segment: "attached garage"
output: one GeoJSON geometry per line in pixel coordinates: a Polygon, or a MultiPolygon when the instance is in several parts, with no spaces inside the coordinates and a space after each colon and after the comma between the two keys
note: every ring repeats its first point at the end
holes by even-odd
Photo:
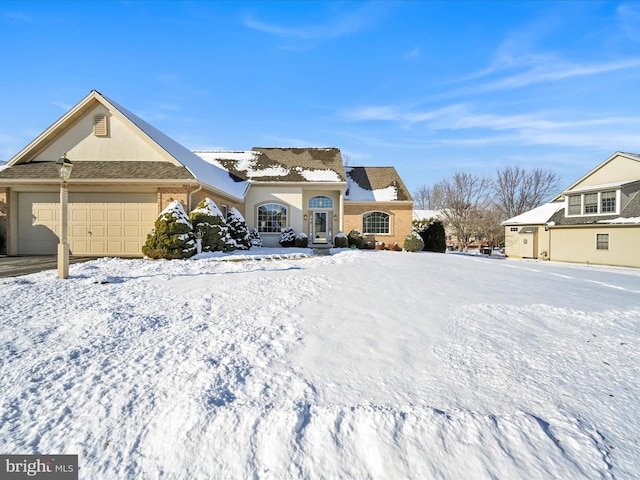
{"type": "MultiPolygon", "coordinates": [[[[156,193],[75,193],[69,192],[69,244],[72,255],[83,255],[94,256],[109,255],[136,256],[141,255],[141,248],[153,226],[158,213],[156,193]]],[[[59,193],[33,192],[19,192],[18,197],[18,235],[20,239],[18,246],[18,255],[55,255],[59,236],[60,213],[59,193]]]]}

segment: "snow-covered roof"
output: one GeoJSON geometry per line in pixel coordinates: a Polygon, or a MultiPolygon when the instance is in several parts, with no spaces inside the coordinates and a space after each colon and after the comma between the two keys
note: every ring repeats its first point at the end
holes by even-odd
{"type": "Polygon", "coordinates": [[[438,218],[442,219],[443,217],[442,210],[432,210],[418,209],[414,209],[412,214],[413,220],[427,220],[433,218],[438,218]]]}
{"type": "Polygon", "coordinates": [[[120,105],[108,98],[102,95],[104,99],[114,106],[121,113],[162,148],[191,172],[197,180],[209,186],[242,200],[248,187],[248,183],[238,178],[234,178],[226,171],[216,166],[203,161],[203,159],[188,149],[166,135],[142,119],[120,105]]]}
{"type": "Polygon", "coordinates": [[[564,207],[564,202],[549,202],[512,218],[502,222],[502,225],[514,225],[537,224],[545,224],[556,212],[564,207]]]}
{"type": "Polygon", "coordinates": [[[347,180],[347,186],[345,192],[345,201],[413,201],[400,177],[394,167],[345,167],[345,171],[347,180]]]}
{"type": "Polygon", "coordinates": [[[207,162],[217,167],[222,168],[239,177],[252,182],[341,182],[345,181],[341,155],[339,149],[335,148],[264,148],[255,148],[250,151],[195,151],[194,153],[207,162]]]}
{"type": "Polygon", "coordinates": [[[640,217],[627,218],[619,217],[618,218],[598,221],[600,222],[597,223],[610,224],[639,224],[640,222],[640,217]]]}

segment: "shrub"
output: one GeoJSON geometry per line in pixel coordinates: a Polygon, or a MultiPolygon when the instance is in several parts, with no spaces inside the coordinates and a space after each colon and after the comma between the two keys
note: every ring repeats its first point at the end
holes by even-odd
{"type": "Polygon", "coordinates": [[[284,228],[280,235],[279,240],[279,244],[283,247],[291,247],[295,246],[295,241],[296,235],[292,227],[289,226],[284,228]]]}
{"type": "Polygon", "coordinates": [[[230,251],[235,248],[230,236],[228,228],[222,212],[219,209],[213,200],[209,198],[204,198],[189,215],[189,219],[193,227],[194,232],[202,234],[202,241],[201,243],[203,252],[225,251],[230,251]]]}
{"type": "Polygon", "coordinates": [[[148,235],[145,243],[142,248],[142,253],[146,256],[153,259],[173,259],[186,258],[190,257],[196,253],[196,247],[194,239],[192,226],[182,205],[179,201],[173,201],[160,214],[154,224],[154,230],[148,235]]]}
{"type": "Polygon", "coordinates": [[[307,248],[308,246],[309,239],[307,235],[306,234],[301,232],[302,233],[297,234],[295,238],[295,246],[299,248],[307,248]]]}
{"type": "Polygon", "coordinates": [[[411,232],[406,238],[403,246],[404,250],[410,252],[414,252],[423,250],[424,246],[424,242],[420,236],[420,235],[415,232],[411,232]]]}
{"type": "Polygon", "coordinates": [[[353,244],[357,248],[362,249],[364,246],[364,240],[361,234],[357,229],[354,229],[349,232],[348,237],[348,244],[350,248],[353,244]]]}
{"type": "Polygon", "coordinates": [[[249,231],[250,238],[250,242],[252,247],[262,247],[263,245],[262,241],[257,228],[254,228],[249,231]]]}
{"type": "Polygon", "coordinates": [[[233,243],[237,249],[246,250],[251,247],[251,240],[248,228],[244,218],[240,212],[233,206],[229,211],[227,217],[227,224],[229,228],[229,232],[233,243]]]}
{"type": "Polygon", "coordinates": [[[348,238],[343,232],[339,232],[334,239],[334,247],[337,248],[347,248],[349,247],[349,243],[348,238]]]}
{"type": "Polygon", "coordinates": [[[446,235],[443,223],[440,219],[432,218],[425,222],[417,231],[425,243],[424,250],[429,251],[442,253],[446,253],[446,235]]]}

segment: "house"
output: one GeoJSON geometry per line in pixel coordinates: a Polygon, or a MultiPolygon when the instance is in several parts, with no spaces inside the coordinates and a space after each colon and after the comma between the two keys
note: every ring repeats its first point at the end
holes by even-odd
{"type": "Polygon", "coordinates": [[[69,244],[72,255],[101,256],[141,256],[141,249],[158,216],[170,200],[180,200],[189,211],[205,197],[212,198],[224,213],[234,206],[244,215],[248,226],[259,230],[265,245],[276,246],[282,228],[290,226],[297,232],[306,232],[314,242],[330,244],[337,233],[354,225],[375,235],[401,242],[411,230],[411,198],[393,167],[343,167],[340,151],[336,148],[256,148],[247,152],[192,152],[118,104],[94,90],[0,168],[0,236],[4,233],[6,254],[13,255],[54,254],[59,240],[60,208],[59,200],[60,182],[54,162],[65,152],[74,165],[69,185],[69,244]],[[359,195],[350,195],[350,187],[359,195]]]}
{"type": "Polygon", "coordinates": [[[505,229],[505,249],[507,256],[523,258],[538,258],[548,260],[621,266],[640,267],[640,155],[620,152],[616,152],[573,184],[549,203],[503,222],[505,229]]]}

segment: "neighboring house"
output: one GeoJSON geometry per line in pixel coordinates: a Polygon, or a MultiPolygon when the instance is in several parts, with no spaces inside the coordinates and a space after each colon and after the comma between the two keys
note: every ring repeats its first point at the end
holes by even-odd
{"type": "Polygon", "coordinates": [[[225,212],[233,206],[243,213],[250,228],[258,228],[266,245],[277,245],[280,230],[287,226],[309,235],[312,241],[330,243],[337,233],[357,223],[360,229],[369,225],[370,213],[376,213],[372,231],[400,243],[411,230],[411,199],[395,170],[358,167],[374,177],[361,188],[374,196],[364,201],[349,196],[348,187],[361,181],[351,179],[352,169],[344,169],[339,148],[257,148],[247,152],[192,152],[97,91],[93,91],[22,150],[0,169],[0,229],[6,229],[6,252],[10,255],[55,254],[59,233],[59,181],[55,161],[65,152],[74,165],[69,184],[69,242],[72,255],[103,256],[140,256],[142,247],[158,215],[171,200],[180,200],[189,211],[203,198],[210,197],[225,212]],[[388,175],[384,199],[377,195],[378,187],[388,175]],[[367,211],[354,217],[352,209],[367,204],[367,211]]]}
{"type": "Polygon", "coordinates": [[[635,267],[640,267],[640,155],[628,153],[617,152],[581,178],[549,203],[504,222],[507,256],[537,258],[559,261],[635,267]]]}

